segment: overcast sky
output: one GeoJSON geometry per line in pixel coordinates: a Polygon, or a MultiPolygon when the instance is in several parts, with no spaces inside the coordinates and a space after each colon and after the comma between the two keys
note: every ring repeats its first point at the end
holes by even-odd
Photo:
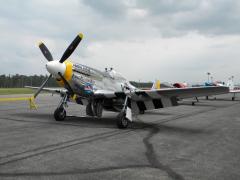
{"type": "Polygon", "coordinates": [[[51,51],[55,59],[59,59],[69,44],[80,31],[84,34],[84,38],[70,59],[76,62],[88,65],[102,70],[106,67],[113,67],[129,80],[150,81],[156,79],[171,82],[197,82],[206,81],[207,77],[206,73],[210,72],[215,80],[225,80],[233,75],[236,82],[240,83],[240,0],[118,0],[8,0],[10,1],[0,1],[0,74],[47,74],[45,67],[46,60],[37,47],[38,41],[42,40],[51,51]]]}

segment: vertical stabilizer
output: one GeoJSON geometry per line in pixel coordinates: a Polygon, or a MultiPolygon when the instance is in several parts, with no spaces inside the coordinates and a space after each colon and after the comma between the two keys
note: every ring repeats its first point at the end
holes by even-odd
{"type": "Polygon", "coordinates": [[[228,86],[230,90],[234,90],[234,83],[232,78],[228,80],[227,85],[228,86]]]}
{"type": "Polygon", "coordinates": [[[152,89],[160,89],[160,80],[155,80],[155,83],[153,83],[152,89]]]}

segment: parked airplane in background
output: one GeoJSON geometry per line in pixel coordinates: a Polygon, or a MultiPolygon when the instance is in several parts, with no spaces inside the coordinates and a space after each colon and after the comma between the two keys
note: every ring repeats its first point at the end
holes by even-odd
{"type": "MultiPolygon", "coordinates": [[[[175,83],[172,85],[168,83],[162,84],[161,85],[159,80],[155,80],[155,82],[153,84],[152,89],[156,89],[165,88],[179,88],[196,87],[204,87],[221,86],[225,86],[229,87],[229,94],[232,94],[232,100],[233,102],[236,98],[236,94],[240,93],[240,87],[236,87],[232,78],[229,78],[227,82],[228,83],[222,82],[224,81],[207,82],[206,82],[203,84],[188,85],[185,81],[184,83],[179,82],[175,83]],[[157,88],[158,86],[159,88],[157,88]]],[[[206,96],[206,99],[209,99],[209,96],[206,96]]],[[[197,101],[199,101],[197,97],[195,97],[197,101]]],[[[195,105],[195,102],[192,102],[193,105],[195,105]]],[[[216,100],[216,97],[215,98],[216,100]]]]}
{"type": "MultiPolygon", "coordinates": [[[[229,91],[228,93],[232,94],[232,101],[234,101],[236,97],[236,94],[240,93],[240,88],[235,86],[232,78],[228,79],[227,83],[226,83],[222,81],[209,82],[205,82],[205,83],[201,85],[197,84],[198,85],[192,85],[192,87],[208,87],[219,86],[217,87],[221,86],[225,86],[229,87],[229,91]]],[[[174,82],[173,87],[178,88],[182,88],[191,87],[186,83],[175,83],[174,82]]],[[[206,100],[207,99],[210,97],[206,96],[206,100]]],[[[197,101],[199,100],[196,97],[197,101]]]]}
{"type": "Polygon", "coordinates": [[[234,101],[236,97],[236,94],[240,93],[240,88],[239,87],[235,87],[235,85],[233,79],[229,79],[227,83],[227,85],[229,88],[229,93],[232,94],[232,101],[234,101]]]}
{"type": "MultiPolygon", "coordinates": [[[[227,83],[226,83],[222,81],[209,82],[205,82],[204,86],[208,87],[211,86],[225,86],[229,87],[229,92],[227,93],[232,94],[232,101],[234,101],[236,97],[236,94],[240,93],[240,89],[237,87],[235,87],[234,82],[232,78],[228,79],[227,83]]],[[[206,96],[206,99],[208,99],[208,96],[206,96]]]]}
{"type": "Polygon", "coordinates": [[[185,82],[183,83],[175,83],[172,85],[176,88],[187,88],[188,86],[189,85],[185,82]]]}
{"type": "Polygon", "coordinates": [[[73,63],[69,60],[67,60],[76,48],[84,36],[80,33],[73,41],[63,54],[60,60],[54,60],[48,48],[41,42],[38,46],[47,60],[46,68],[50,75],[40,87],[29,87],[32,88],[39,88],[34,95],[34,99],[43,90],[58,93],[62,96],[62,98],[54,113],[54,117],[58,122],[64,120],[66,116],[66,112],[65,108],[69,100],[73,101],[79,104],[86,106],[86,114],[89,116],[97,117],[101,118],[103,110],[119,112],[117,118],[117,126],[120,128],[127,128],[129,121],[132,121],[132,114],[138,114],[146,110],[162,108],[178,105],[177,99],[189,98],[193,97],[214,95],[228,93],[230,88],[226,87],[208,87],[186,88],[173,88],[161,89],[141,90],[131,85],[126,79],[113,69],[106,69],[102,71],[80,64],[73,63]],[[66,89],[61,89],[43,88],[51,77],[54,77],[60,86],[66,89]]]}

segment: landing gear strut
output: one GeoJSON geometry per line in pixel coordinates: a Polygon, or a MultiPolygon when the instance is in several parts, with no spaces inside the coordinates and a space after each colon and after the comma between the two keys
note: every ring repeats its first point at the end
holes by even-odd
{"type": "Polygon", "coordinates": [[[56,121],[63,121],[66,117],[66,110],[63,108],[67,106],[67,104],[68,94],[65,94],[61,100],[57,108],[54,113],[54,117],[56,121]]]}
{"type": "Polygon", "coordinates": [[[118,114],[116,123],[117,123],[118,128],[123,129],[127,128],[129,124],[129,121],[127,117],[128,100],[129,97],[126,96],[126,97],[122,111],[118,114]]]}
{"type": "Polygon", "coordinates": [[[233,102],[235,99],[235,94],[234,92],[232,99],[233,102]]]}
{"type": "Polygon", "coordinates": [[[86,114],[89,116],[94,116],[92,108],[92,104],[91,103],[88,103],[87,107],[86,105],[86,114]]]}
{"type": "Polygon", "coordinates": [[[93,109],[92,107],[94,115],[99,118],[103,117],[102,116],[103,109],[102,102],[103,101],[99,100],[92,103],[92,105],[93,109]]]}

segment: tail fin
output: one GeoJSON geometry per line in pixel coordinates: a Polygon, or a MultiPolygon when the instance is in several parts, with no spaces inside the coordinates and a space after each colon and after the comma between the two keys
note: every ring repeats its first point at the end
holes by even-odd
{"type": "Polygon", "coordinates": [[[160,89],[160,80],[155,80],[155,83],[153,83],[152,89],[160,89]]]}
{"type": "Polygon", "coordinates": [[[226,85],[228,86],[230,90],[233,90],[235,86],[232,78],[231,78],[229,79],[228,80],[228,81],[226,85]]]}

